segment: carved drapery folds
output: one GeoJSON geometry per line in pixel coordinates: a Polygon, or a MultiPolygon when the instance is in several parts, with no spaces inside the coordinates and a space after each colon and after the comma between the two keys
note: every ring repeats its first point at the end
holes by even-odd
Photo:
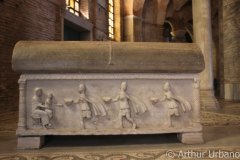
{"type": "Polygon", "coordinates": [[[70,107],[75,104],[75,105],[79,105],[81,113],[81,117],[80,118],[83,130],[84,129],[86,128],[85,123],[85,121],[90,119],[94,118],[93,121],[95,125],[97,122],[98,116],[107,116],[106,107],[103,102],[102,104],[99,97],[95,96],[92,96],[86,95],[86,87],[84,84],[80,84],[78,88],[79,98],[75,101],[69,98],[64,100],[66,105],[70,107]]]}
{"type": "Polygon", "coordinates": [[[32,99],[32,112],[31,116],[33,120],[38,121],[39,121],[39,125],[40,124],[46,129],[51,127],[53,125],[50,122],[53,116],[53,113],[51,109],[52,105],[53,95],[51,94],[48,95],[45,101],[43,100],[44,94],[42,89],[40,88],[35,88],[34,93],[34,95],[32,99]]]}
{"type": "Polygon", "coordinates": [[[124,118],[132,124],[132,128],[135,129],[137,128],[137,125],[134,119],[133,118],[132,114],[137,115],[141,113],[145,113],[148,109],[147,109],[146,105],[137,98],[127,93],[127,82],[123,82],[121,83],[120,92],[113,98],[107,97],[103,97],[106,102],[112,101],[113,102],[118,102],[119,108],[119,112],[118,114],[120,126],[122,128],[124,128],[123,122],[124,118]],[[133,111],[131,114],[131,110],[133,111]],[[129,104],[131,103],[132,105],[129,104]]]}
{"type": "MultiPolygon", "coordinates": [[[[73,98],[69,98],[64,98],[64,107],[74,107],[78,106],[80,109],[74,112],[80,112],[78,119],[75,121],[80,121],[82,129],[87,129],[86,124],[87,121],[90,121],[93,125],[97,126],[99,122],[99,117],[105,117],[106,120],[111,121],[113,120],[108,117],[118,117],[117,122],[118,128],[129,128],[124,125],[124,121],[130,124],[132,129],[137,129],[141,124],[138,125],[134,117],[139,117],[141,120],[141,115],[147,112],[151,112],[147,116],[154,115],[153,110],[148,108],[150,107],[144,103],[149,100],[147,96],[142,99],[137,97],[134,93],[130,94],[127,90],[128,86],[126,81],[122,81],[120,86],[120,90],[117,94],[113,93],[113,95],[109,96],[102,95],[96,94],[91,93],[91,89],[87,91],[87,87],[84,83],[80,83],[77,90],[78,94],[78,98],[74,100],[73,98]],[[117,113],[113,114],[112,112],[109,112],[109,108],[113,107],[117,107],[117,113]]],[[[160,102],[162,107],[166,108],[164,115],[168,115],[168,120],[163,127],[174,127],[172,118],[184,116],[184,113],[188,112],[192,110],[192,106],[190,102],[180,96],[176,95],[173,91],[171,84],[168,82],[164,82],[162,89],[162,93],[158,93],[163,96],[159,97],[150,96],[149,98],[150,102],[153,106],[157,106],[157,103],[160,102]]],[[[46,94],[42,88],[38,87],[34,89],[32,101],[32,112],[31,117],[33,121],[33,125],[39,125],[46,129],[53,129],[52,124],[54,114],[53,107],[58,106],[64,108],[62,104],[56,103],[53,99],[54,97],[52,93],[46,94]]],[[[197,82],[194,82],[193,87],[198,89],[197,82]]],[[[102,88],[102,90],[108,90],[111,88],[102,88]]],[[[143,90],[143,92],[150,92],[147,90],[143,90]]],[[[69,95],[64,95],[66,97],[69,95]]],[[[144,116],[146,117],[146,113],[144,116]]]]}
{"type": "Polygon", "coordinates": [[[192,110],[192,107],[190,103],[186,100],[180,96],[175,95],[172,90],[169,82],[165,82],[163,88],[163,96],[160,98],[150,97],[150,101],[155,105],[159,100],[167,109],[167,113],[168,117],[167,126],[172,127],[173,127],[173,123],[172,118],[173,116],[177,116],[177,117],[181,116],[180,114],[180,110],[182,114],[183,113],[188,112],[192,110]]]}
{"type": "Polygon", "coordinates": [[[43,89],[41,88],[35,88],[34,90],[34,94],[32,100],[32,112],[31,117],[34,122],[34,125],[41,125],[43,128],[48,129],[52,127],[51,121],[54,115],[53,114],[52,107],[56,105],[57,106],[62,106],[62,104],[59,104],[55,103],[53,99],[54,97],[52,93],[45,95],[43,89]]]}

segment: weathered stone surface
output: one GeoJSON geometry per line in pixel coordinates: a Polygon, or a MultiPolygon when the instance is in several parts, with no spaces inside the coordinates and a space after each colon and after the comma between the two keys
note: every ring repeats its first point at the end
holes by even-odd
{"type": "Polygon", "coordinates": [[[188,133],[182,133],[178,135],[178,138],[182,143],[187,144],[197,144],[204,143],[203,136],[202,132],[192,132],[188,133]]]}
{"type": "Polygon", "coordinates": [[[12,66],[15,71],[24,73],[28,72],[41,73],[60,73],[67,72],[65,73],[92,72],[125,72],[129,73],[134,72],[142,72],[178,73],[198,73],[204,69],[204,62],[203,57],[199,48],[196,44],[184,44],[176,43],[172,44],[168,43],[150,43],[146,42],[142,43],[138,42],[138,43],[125,42],[121,43],[115,42],[41,42],[22,42],[24,41],[18,43],[15,47],[12,60],[12,66]]]}
{"type": "Polygon", "coordinates": [[[111,135],[134,134],[148,134],[198,132],[202,132],[202,127],[200,123],[199,110],[200,106],[199,101],[199,82],[197,74],[148,74],[140,73],[110,74],[106,73],[96,74],[81,74],[23,74],[19,80],[20,84],[26,84],[21,86],[19,117],[18,129],[17,132],[18,136],[34,136],[57,135],[111,135]]]}
{"type": "MultiPolygon", "coordinates": [[[[199,48],[194,44],[145,43],[125,43],[103,42],[21,42],[16,45],[13,56],[13,68],[17,71],[22,72],[19,82],[20,99],[19,104],[19,120],[17,134],[19,136],[19,148],[39,148],[43,141],[37,138],[36,142],[31,142],[31,137],[36,137],[50,135],[108,135],[139,134],[184,133],[202,133],[202,128],[200,121],[199,78],[197,73],[201,71],[204,67],[203,58],[199,48]]],[[[191,143],[200,143],[194,136],[190,135],[191,143]]],[[[183,143],[188,143],[188,141],[184,136],[183,143]]]]}
{"type": "Polygon", "coordinates": [[[18,137],[18,144],[17,148],[20,149],[38,149],[44,144],[45,138],[44,136],[39,136],[37,137],[18,137]]]}

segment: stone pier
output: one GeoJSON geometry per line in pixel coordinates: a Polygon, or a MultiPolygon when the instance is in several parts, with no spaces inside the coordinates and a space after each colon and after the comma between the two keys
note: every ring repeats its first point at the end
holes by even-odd
{"type": "Polygon", "coordinates": [[[224,89],[224,99],[227,100],[240,100],[240,69],[239,71],[240,65],[240,47],[238,39],[240,39],[240,31],[239,33],[240,27],[240,9],[239,11],[240,5],[240,1],[238,0],[223,0],[222,12],[223,16],[222,18],[223,22],[223,42],[222,40],[223,46],[223,55],[224,75],[223,80],[224,78],[224,85],[223,83],[224,89]]]}
{"type": "Polygon", "coordinates": [[[214,95],[213,86],[213,71],[212,50],[212,36],[211,21],[210,0],[194,0],[192,1],[193,9],[193,20],[194,40],[198,45],[201,49],[204,57],[205,63],[205,68],[203,72],[201,72],[200,76],[201,82],[200,80],[201,107],[206,108],[216,109],[218,106],[218,104],[217,100],[214,95]]]}

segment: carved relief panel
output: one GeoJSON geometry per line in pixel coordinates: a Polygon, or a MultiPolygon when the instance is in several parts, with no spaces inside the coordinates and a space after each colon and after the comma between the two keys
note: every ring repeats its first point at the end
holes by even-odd
{"type": "Polygon", "coordinates": [[[39,79],[28,80],[27,89],[27,127],[30,129],[45,128],[49,130],[58,130],[86,132],[93,131],[97,131],[105,133],[110,133],[114,130],[127,133],[132,130],[136,130],[137,132],[154,133],[160,130],[164,131],[172,128],[177,129],[192,126],[195,113],[193,99],[194,101],[194,79],[179,80],[161,79],[137,79],[133,78],[105,79],[98,79],[89,77],[87,78],[58,79],[52,78],[51,80],[39,79]]]}
{"type": "Polygon", "coordinates": [[[188,112],[192,110],[192,107],[190,103],[186,100],[180,96],[174,94],[172,90],[171,86],[169,82],[165,82],[163,86],[163,91],[162,96],[161,98],[151,97],[150,96],[150,100],[153,104],[153,105],[157,104],[157,103],[159,100],[166,109],[167,110],[166,115],[168,116],[168,120],[166,122],[167,126],[172,127],[173,127],[173,117],[178,117],[183,116],[185,115],[179,113],[183,113],[188,112]]]}

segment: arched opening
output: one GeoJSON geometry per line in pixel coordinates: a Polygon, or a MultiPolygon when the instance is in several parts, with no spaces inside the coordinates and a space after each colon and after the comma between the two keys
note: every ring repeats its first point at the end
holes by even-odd
{"type": "Polygon", "coordinates": [[[186,32],[185,35],[185,39],[187,43],[192,43],[193,42],[192,37],[189,33],[190,32],[186,32]]]}
{"type": "Polygon", "coordinates": [[[163,41],[166,42],[174,42],[173,27],[172,25],[169,21],[165,21],[164,25],[163,26],[163,41]]]}
{"type": "Polygon", "coordinates": [[[192,20],[189,20],[186,26],[185,27],[185,28],[187,32],[185,35],[186,39],[186,42],[191,43],[193,42],[193,24],[192,20]]]}

